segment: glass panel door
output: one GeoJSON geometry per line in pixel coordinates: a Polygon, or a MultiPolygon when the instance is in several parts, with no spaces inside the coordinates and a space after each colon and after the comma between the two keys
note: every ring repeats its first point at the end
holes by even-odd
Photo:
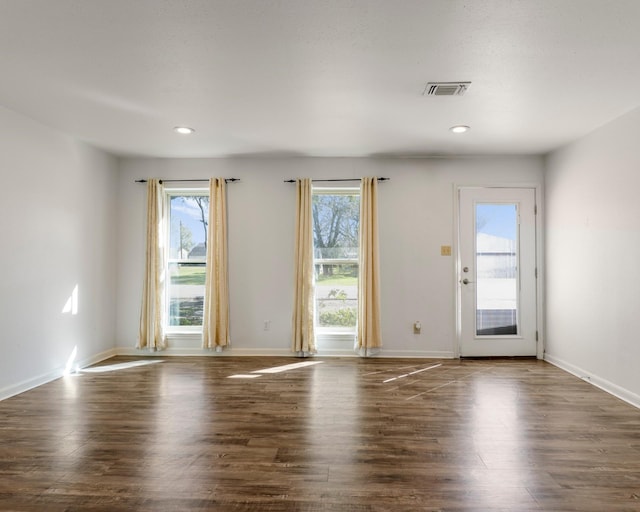
{"type": "Polygon", "coordinates": [[[532,356],[537,354],[536,330],[537,310],[535,188],[461,187],[459,193],[458,262],[458,332],[460,355],[472,357],[493,356],[532,356]]]}

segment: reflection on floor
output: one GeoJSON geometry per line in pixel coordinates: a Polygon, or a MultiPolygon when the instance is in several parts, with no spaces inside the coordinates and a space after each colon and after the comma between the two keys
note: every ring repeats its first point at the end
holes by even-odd
{"type": "Polygon", "coordinates": [[[640,510],[640,411],[546,363],[534,360],[311,359],[207,357],[141,359],[120,357],[0,402],[0,510],[45,511],[344,511],[598,511],[640,510]],[[261,376],[250,380],[230,376],[261,376]]]}

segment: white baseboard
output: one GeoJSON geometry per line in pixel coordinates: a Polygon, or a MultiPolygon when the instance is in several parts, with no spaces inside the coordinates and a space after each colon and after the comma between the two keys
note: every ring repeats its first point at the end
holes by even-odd
{"type": "MultiPolygon", "coordinates": [[[[62,377],[65,373],[65,368],[61,367],[51,371],[6,387],[0,390],[0,401],[24,392],[62,377]]],[[[81,361],[75,362],[74,367],[83,368],[92,365],[109,358],[115,356],[117,352],[115,348],[113,348],[92,356],[81,361]]]]}
{"type": "MultiPolygon", "coordinates": [[[[146,349],[140,349],[124,347],[115,348],[117,355],[147,357],[180,356],[212,356],[216,357],[227,356],[254,356],[277,357],[297,357],[289,349],[273,348],[266,349],[246,348],[238,348],[230,347],[220,352],[212,350],[196,348],[170,347],[161,351],[150,351],[146,349]]],[[[387,351],[383,349],[372,357],[385,358],[414,358],[437,359],[451,359],[455,357],[453,352],[445,351],[387,351]]],[[[330,348],[318,351],[316,357],[360,357],[353,349],[330,348]]]]}
{"type": "Polygon", "coordinates": [[[413,358],[436,359],[452,359],[456,357],[452,351],[407,351],[399,350],[387,351],[383,348],[380,353],[374,357],[387,358],[413,358]]]}
{"type": "Polygon", "coordinates": [[[213,350],[198,348],[170,347],[164,350],[156,351],[151,351],[147,349],[141,349],[122,347],[116,347],[116,355],[127,356],[150,357],[173,357],[178,356],[182,357],[186,356],[205,357],[244,356],[287,356],[294,357],[294,354],[288,349],[254,349],[232,348],[225,349],[220,352],[213,350]]]}
{"type": "Polygon", "coordinates": [[[4,400],[57,379],[62,376],[64,370],[61,368],[20,382],[0,389],[0,400],[4,400]]]}
{"type": "Polygon", "coordinates": [[[78,365],[79,368],[84,368],[95,364],[104,360],[108,359],[117,355],[117,350],[115,347],[85,359],[79,362],[78,365]]]}
{"type": "MultiPolygon", "coordinates": [[[[107,359],[118,355],[144,357],[191,356],[213,356],[217,357],[232,356],[291,357],[297,357],[289,349],[273,348],[266,349],[244,348],[235,348],[231,347],[221,352],[199,348],[183,348],[175,347],[160,351],[122,347],[115,347],[76,362],[73,366],[80,369],[90,366],[107,359]]],[[[60,367],[52,371],[0,389],[0,400],[6,399],[57,379],[63,376],[66,368],[60,367]]],[[[425,351],[387,351],[383,349],[372,357],[383,358],[404,358],[447,359],[455,358],[453,352],[425,351]]],[[[320,357],[360,357],[351,349],[329,349],[319,351],[316,355],[320,357]]]]}
{"type": "Polygon", "coordinates": [[[640,395],[636,394],[609,381],[580,368],[559,358],[557,358],[549,354],[545,354],[544,360],[562,369],[616,397],[630,404],[637,408],[640,408],[640,395]]]}

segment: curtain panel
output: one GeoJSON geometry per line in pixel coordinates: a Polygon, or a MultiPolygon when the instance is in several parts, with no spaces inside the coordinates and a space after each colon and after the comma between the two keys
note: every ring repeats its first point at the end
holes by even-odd
{"type": "Polygon", "coordinates": [[[147,183],[147,205],[146,238],[145,269],[138,341],[137,348],[146,348],[150,350],[160,350],[166,347],[164,318],[164,288],[165,284],[164,265],[163,228],[162,224],[164,219],[164,189],[159,179],[149,179],[147,183]]]}
{"type": "Polygon", "coordinates": [[[380,292],[379,259],[378,219],[377,202],[377,178],[366,177],[361,179],[360,216],[358,301],[358,326],[356,344],[356,350],[362,355],[370,355],[382,347],[380,320],[380,292]]]}
{"type": "Polygon", "coordinates": [[[315,307],[314,292],[313,234],[312,223],[312,184],[311,179],[297,179],[296,184],[297,197],[296,202],[295,245],[294,258],[294,293],[292,323],[292,351],[302,356],[316,352],[314,328],[315,307]]]}
{"type": "Polygon", "coordinates": [[[226,183],[224,178],[211,178],[209,186],[209,213],[207,234],[205,292],[203,318],[203,348],[220,350],[230,344],[229,327],[229,305],[227,247],[226,183]]]}

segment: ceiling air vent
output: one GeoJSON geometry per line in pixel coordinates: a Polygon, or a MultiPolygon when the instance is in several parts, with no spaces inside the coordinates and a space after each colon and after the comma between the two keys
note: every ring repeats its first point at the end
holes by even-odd
{"type": "Polygon", "coordinates": [[[428,82],[423,93],[424,96],[459,96],[463,95],[472,82],[428,82]]]}

